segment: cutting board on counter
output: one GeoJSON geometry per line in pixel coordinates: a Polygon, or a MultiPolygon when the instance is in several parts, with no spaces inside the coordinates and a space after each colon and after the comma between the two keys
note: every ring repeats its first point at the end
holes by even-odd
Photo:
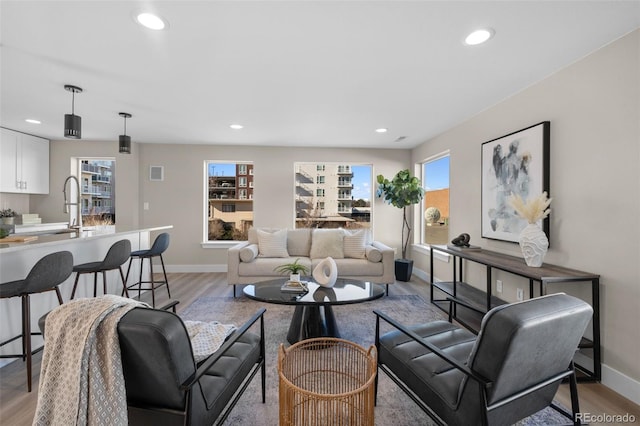
{"type": "Polygon", "coordinates": [[[13,235],[0,239],[0,243],[24,242],[34,241],[38,239],[38,236],[31,235],[27,236],[20,236],[13,235]]]}

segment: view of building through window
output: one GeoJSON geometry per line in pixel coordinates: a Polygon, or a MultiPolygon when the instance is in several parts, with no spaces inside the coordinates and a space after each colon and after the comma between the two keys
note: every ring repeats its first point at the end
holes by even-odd
{"type": "Polygon", "coordinates": [[[81,205],[82,221],[84,226],[107,225],[115,224],[116,219],[115,214],[115,188],[114,171],[115,161],[106,159],[80,159],[80,173],[81,205]]]}
{"type": "Polygon", "coordinates": [[[422,223],[423,227],[422,240],[422,244],[446,244],[450,241],[449,234],[449,154],[426,161],[423,165],[422,170],[423,175],[422,180],[425,189],[424,204],[424,209],[422,213],[422,223]]]}
{"type": "Polygon", "coordinates": [[[208,181],[206,198],[208,206],[207,233],[209,241],[224,240],[247,240],[248,230],[253,224],[253,163],[239,163],[207,162],[207,175],[208,181]]]}
{"type": "Polygon", "coordinates": [[[371,228],[372,165],[355,165],[331,163],[296,163],[295,168],[295,192],[296,228],[371,228]]]}

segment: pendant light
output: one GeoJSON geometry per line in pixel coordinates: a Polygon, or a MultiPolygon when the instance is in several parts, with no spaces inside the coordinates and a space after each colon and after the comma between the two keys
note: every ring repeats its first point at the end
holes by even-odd
{"type": "Polygon", "coordinates": [[[81,139],[81,117],[74,114],[75,93],[82,93],[82,89],[76,86],[70,85],[64,85],[65,90],[72,92],[72,114],[65,114],[64,125],[64,136],[68,138],[77,139],[81,139]]]}
{"type": "Polygon", "coordinates": [[[124,118],[124,134],[119,136],[119,153],[131,154],[131,137],[126,135],[126,119],[132,117],[132,115],[121,111],[118,115],[124,118]]]}

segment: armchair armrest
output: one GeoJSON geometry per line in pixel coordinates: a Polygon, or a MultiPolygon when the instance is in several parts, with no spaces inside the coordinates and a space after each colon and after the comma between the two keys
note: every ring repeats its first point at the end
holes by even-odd
{"type": "Polygon", "coordinates": [[[469,377],[475,380],[486,389],[490,388],[493,383],[472,370],[467,366],[452,358],[440,349],[428,342],[427,342],[418,335],[401,324],[380,311],[374,310],[373,312],[376,316],[376,322],[375,343],[379,354],[380,318],[413,340],[420,345],[426,348],[464,374],[469,377]]]}
{"type": "Polygon", "coordinates": [[[187,390],[191,388],[211,367],[214,364],[225,354],[227,350],[259,320],[260,320],[260,331],[261,353],[262,360],[264,361],[265,353],[264,324],[264,318],[263,316],[266,311],[266,308],[261,308],[247,321],[238,329],[232,333],[222,346],[199,366],[193,375],[188,378],[185,382],[180,385],[180,389],[187,390]]]}

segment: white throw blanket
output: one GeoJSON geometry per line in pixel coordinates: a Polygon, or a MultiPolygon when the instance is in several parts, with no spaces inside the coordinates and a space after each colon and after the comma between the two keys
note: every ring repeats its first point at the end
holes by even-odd
{"type": "Polygon", "coordinates": [[[121,317],[130,310],[139,306],[149,307],[143,303],[113,295],[107,295],[99,298],[77,299],[64,304],[50,312],[46,321],[45,344],[42,362],[37,406],[33,424],[38,426],[51,425],[89,425],[127,425],[127,405],[117,329],[117,324],[121,317]]]}

